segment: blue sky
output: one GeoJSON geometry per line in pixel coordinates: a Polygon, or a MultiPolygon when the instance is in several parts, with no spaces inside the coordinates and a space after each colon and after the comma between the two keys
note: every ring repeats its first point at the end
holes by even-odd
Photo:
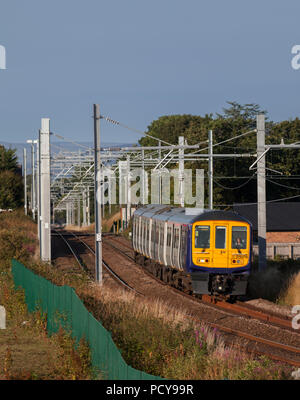
{"type": "MultiPolygon", "coordinates": [[[[300,43],[300,2],[295,0],[280,1],[196,0],[88,0],[84,1],[58,0],[2,0],[0,4],[0,45],[5,46],[7,55],[7,70],[0,70],[0,141],[18,142],[37,137],[41,117],[51,117],[51,131],[78,141],[93,141],[92,103],[99,103],[103,114],[134,128],[144,131],[153,120],[163,115],[188,113],[198,115],[221,112],[227,101],[237,101],[243,104],[254,102],[268,110],[270,118],[276,121],[298,117],[300,110],[300,71],[291,69],[291,47],[300,43]]],[[[140,136],[103,121],[101,126],[102,140],[108,142],[135,142],[140,136]]]]}

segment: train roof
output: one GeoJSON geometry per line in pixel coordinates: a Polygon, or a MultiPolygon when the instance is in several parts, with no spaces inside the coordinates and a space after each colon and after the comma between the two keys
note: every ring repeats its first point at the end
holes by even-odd
{"type": "Polygon", "coordinates": [[[203,209],[198,209],[178,207],[174,207],[166,205],[155,205],[147,205],[140,207],[135,211],[134,215],[138,216],[142,215],[149,218],[154,218],[163,221],[167,221],[186,224],[193,223],[197,221],[210,220],[229,220],[240,221],[250,223],[248,220],[237,213],[232,211],[213,210],[203,209]]]}

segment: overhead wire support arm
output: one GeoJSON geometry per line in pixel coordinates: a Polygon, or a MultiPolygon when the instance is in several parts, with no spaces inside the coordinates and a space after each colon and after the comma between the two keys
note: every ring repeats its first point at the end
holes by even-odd
{"type": "MultiPolygon", "coordinates": [[[[241,134],[225,140],[217,143],[213,144],[213,147],[215,147],[228,142],[239,138],[247,135],[251,133],[257,133],[257,129],[252,129],[252,130],[245,132],[241,134]]],[[[206,150],[209,150],[209,146],[204,148],[203,148],[196,151],[195,153],[206,150]]]]}
{"type": "Polygon", "coordinates": [[[73,144],[80,147],[93,151],[93,149],[87,146],[83,145],[71,140],[72,139],[68,139],[62,136],[52,132],[50,132],[50,135],[53,135],[60,139],[73,144]]]}

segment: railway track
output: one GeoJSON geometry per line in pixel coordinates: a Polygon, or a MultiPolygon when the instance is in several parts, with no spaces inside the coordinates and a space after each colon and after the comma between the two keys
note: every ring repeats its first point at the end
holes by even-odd
{"type": "Polygon", "coordinates": [[[63,241],[71,253],[73,257],[74,257],[80,268],[86,270],[86,269],[83,263],[80,259],[76,254],[76,253],[72,247],[66,239],[64,235],[58,231],[54,229],[51,230],[54,231],[56,235],[60,237],[63,241]]]}
{"type": "MultiPolygon", "coordinates": [[[[198,301],[200,301],[222,309],[227,310],[236,314],[247,316],[250,318],[254,318],[263,321],[299,334],[300,332],[295,331],[292,327],[292,323],[291,319],[285,316],[279,316],[278,314],[270,312],[265,312],[258,308],[240,301],[236,301],[235,303],[231,303],[227,302],[220,298],[214,297],[207,295],[202,295],[201,300],[196,297],[198,301]]],[[[128,251],[124,251],[117,246],[115,246],[109,243],[112,247],[123,254],[130,259],[134,261],[134,257],[130,255],[128,251]]],[[[117,242],[124,247],[132,252],[134,251],[129,245],[123,242],[119,241],[117,237],[110,237],[109,239],[117,242]]],[[[181,294],[186,295],[186,292],[181,294]]],[[[164,282],[159,279],[159,281],[164,282]]],[[[153,278],[157,279],[156,277],[153,278]]]]}
{"type": "MultiPolygon", "coordinates": [[[[232,314],[238,315],[249,318],[256,319],[263,322],[291,332],[294,334],[299,335],[299,333],[292,329],[291,319],[276,315],[275,313],[267,313],[253,306],[247,305],[239,301],[233,304],[208,296],[202,296],[201,300],[194,297],[192,298],[200,303],[209,305],[217,309],[220,309],[228,311],[232,314]]],[[[236,329],[231,328],[215,323],[204,321],[210,326],[224,332],[255,342],[265,345],[274,349],[280,349],[290,354],[300,354],[300,347],[291,346],[286,344],[267,339],[236,329]]],[[[115,242],[115,244],[109,243],[110,246],[134,262],[134,258],[130,252],[133,253],[133,249],[127,244],[115,237],[110,237],[109,240],[115,242]],[[121,246],[127,250],[122,250],[120,246],[121,246]]],[[[268,351],[261,351],[257,352],[253,349],[250,351],[259,354],[263,354],[275,360],[288,363],[295,366],[300,367],[300,361],[289,359],[274,354],[268,351]]],[[[182,296],[190,298],[191,296],[183,292],[180,292],[182,296]]],[[[165,283],[151,274],[152,278],[164,284],[165,283]]],[[[178,292],[178,289],[171,287],[169,288],[178,292]]],[[[198,319],[192,318],[193,320],[198,321],[198,319]]]]}
{"type": "MultiPolygon", "coordinates": [[[[218,323],[204,320],[203,322],[211,327],[217,329],[230,336],[238,337],[249,343],[257,343],[266,349],[255,350],[254,345],[247,346],[246,350],[258,355],[265,355],[274,360],[283,362],[300,368],[300,347],[294,346],[277,341],[268,339],[263,337],[218,323]]],[[[259,320],[264,324],[273,326],[288,331],[293,331],[293,334],[299,334],[292,330],[290,320],[271,314],[262,311],[253,306],[245,306],[240,301],[236,304],[232,304],[222,301],[218,301],[209,297],[200,300],[176,289],[171,287],[159,279],[148,273],[154,279],[160,283],[170,287],[169,289],[187,298],[191,301],[195,301],[223,312],[230,313],[229,315],[233,316],[259,320]]],[[[132,248],[120,238],[115,236],[103,236],[103,244],[108,246],[135,264],[132,248]]],[[[91,245],[92,236],[82,235],[80,237],[72,232],[68,232],[67,235],[74,238],[80,242],[93,254],[96,254],[93,248],[94,244],[94,239],[91,245]],[[89,244],[85,241],[89,240],[89,244]]],[[[138,294],[143,296],[143,293],[130,285],[116,273],[112,269],[104,260],[103,266],[111,273],[112,273],[119,283],[138,294]]],[[[187,316],[197,322],[201,322],[197,317],[187,316]]]]}
{"type": "MultiPolygon", "coordinates": [[[[87,271],[87,269],[84,264],[83,264],[70,244],[70,242],[65,238],[69,237],[73,237],[87,248],[94,257],[95,255],[95,251],[93,248],[80,238],[81,235],[81,237],[92,236],[94,239],[94,235],[90,235],[82,234],[79,236],[73,232],[70,231],[66,234],[62,234],[62,233],[58,231],[53,229],[53,230],[58,236],[62,238],[62,239],[69,249],[79,265],[86,271],[87,271]]],[[[140,295],[144,295],[132,287],[117,274],[113,271],[113,270],[107,263],[103,258],[102,260],[102,264],[108,273],[120,284],[127,289],[134,292],[135,293],[140,295]]]]}

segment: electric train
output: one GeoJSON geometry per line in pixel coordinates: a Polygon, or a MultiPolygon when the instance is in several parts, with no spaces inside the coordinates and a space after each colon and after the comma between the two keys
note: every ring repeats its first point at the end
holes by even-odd
{"type": "Polygon", "coordinates": [[[233,296],[246,294],[248,277],[251,271],[252,245],[252,227],[250,222],[236,212],[175,207],[163,205],[147,205],[139,208],[133,213],[132,232],[132,242],[136,261],[165,282],[188,293],[233,296]]]}

